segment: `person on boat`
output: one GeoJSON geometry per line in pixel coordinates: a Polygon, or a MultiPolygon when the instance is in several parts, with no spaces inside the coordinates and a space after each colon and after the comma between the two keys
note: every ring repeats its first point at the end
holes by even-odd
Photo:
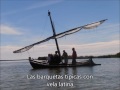
{"type": "Polygon", "coordinates": [[[29,57],[29,60],[31,60],[31,57],[29,57]]]}
{"type": "Polygon", "coordinates": [[[49,64],[53,64],[54,63],[54,59],[52,54],[48,54],[48,55],[47,59],[49,64]]]}
{"type": "Polygon", "coordinates": [[[60,58],[58,54],[58,51],[55,51],[54,60],[54,64],[59,64],[60,62],[60,58]]]}
{"type": "Polygon", "coordinates": [[[63,55],[62,56],[64,59],[64,63],[67,64],[68,62],[68,55],[66,51],[64,49],[63,51],[63,55]]]}
{"type": "Polygon", "coordinates": [[[51,59],[51,54],[48,54],[47,61],[48,59],[48,63],[50,63],[51,59]]]}
{"type": "Polygon", "coordinates": [[[89,57],[89,64],[91,65],[95,65],[95,64],[92,59],[94,57],[90,56],[92,57],[89,57]]]}
{"type": "Polygon", "coordinates": [[[76,63],[77,54],[75,50],[75,48],[72,48],[73,53],[72,54],[72,64],[75,65],[76,63]]]}

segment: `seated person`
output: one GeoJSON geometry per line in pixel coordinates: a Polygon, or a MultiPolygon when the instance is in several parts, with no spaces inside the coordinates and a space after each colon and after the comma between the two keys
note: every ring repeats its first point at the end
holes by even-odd
{"type": "Polygon", "coordinates": [[[60,58],[57,51],[55,51],[55,55],[53,56],[51,61],[50,64],[59,64],[61,62],[60,59],[60,58]]]}
{"type": "Polygon", "coordinates": [[[47,58],[48,62],[48,64],[51,60],[51,55],[49,53],[47,58]]]}

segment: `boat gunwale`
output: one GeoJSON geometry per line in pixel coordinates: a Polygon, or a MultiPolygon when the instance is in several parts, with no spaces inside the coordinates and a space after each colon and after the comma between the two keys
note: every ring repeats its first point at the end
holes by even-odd
{"type": "Polygon", "coordinates": [[[100,64],[94,64],[96,63],[92,64],[86,63],[76,62],[78,63],[74,65],[72,64],[57,64],[49,65],[49,63],[44,63],[46,62],[42,63],[44,62],[38,62],[33,59],[31,60],[30,58],[29,61],[31,65],[34,69],[47,68],[51,68],[58,67],[56,68],[60,67],[58,68],[62,67],[60,68],[65,67],[78,67],[85,66],[92,67],[90,66],[102,65],[100,64]]]}

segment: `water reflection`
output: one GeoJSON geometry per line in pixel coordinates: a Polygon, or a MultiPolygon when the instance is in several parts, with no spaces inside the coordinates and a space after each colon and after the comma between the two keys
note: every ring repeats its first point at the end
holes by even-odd
{"type": "Polygon", "coordinates": [[[74,90],[106,90],[119,90],[120,81],[119,76],[120,78],[120,60],[116,58],[110,58],[106,59],[106,58],[104,59],[95,59],[93,60],[97,63],[101,63],[101,66],[87,67],[81,67],[63,68],[43,69],[37,69],[37,70],[30,68],[32,67],[28,64],[30,63],[18,62],[14,63],[12,62],[6,63],[2,62],[1,71],[1,77],[2,83],[0,84],[1,90],[38,90],[74,90]],[[49,80],[45,79],[27,79],[27,75],[38,75],[36,74],[41,75],[78,75],[92,75],[95,77],[92,79],[70,79],[72,80],[64,79],[53,79],[49,80]],[[69,82],[74,83],[74,87],[49,87],[45,84],[49,83],[53,83],[51,82],[57,82],[55,83],[62,82],[69,82]]]}
{"type": "Polygon", "coordinates": [[[72,73],[73,75],[77,75],[77,72],[76,67],[73,67],[72,69],[72,73]]]}
{"type": "Polygon", "coordinates": [[[61,75],[61,70],[62,72],[61,68],[50,68],[52,69],[48,68],[47,71],[48,71],[48,75],[54,75],[52,74],[61,75]]]}

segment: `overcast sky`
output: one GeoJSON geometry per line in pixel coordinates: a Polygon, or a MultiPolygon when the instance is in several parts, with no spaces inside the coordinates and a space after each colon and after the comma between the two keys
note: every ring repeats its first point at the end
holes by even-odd
{"type": "Polygon", "coordinates": [[[1,46],[1,59],[21,59],[28,58],[29,56],[37,58],[39,56],[47,56],[48,53],[52,53],[53,55],[56,48],[54,40],[51,40],[47,42],[33,47],[30,51],[18,54],[13,54],[13,51],[46,38],[49,36],[53,35],[48,15],[48,10],[50,10],[55,25],[56,33],[59,33],[76,27],[84,25],[101,20],[105,19],[109,19],[108,20],[98,27],[94,29],[88,30],[82,30],[79,32],[72,35],[66,36],[58,40],[61,52],[62,53],[63,49],[67,51],[70,56],[72,52],[71,48],[75,46],[78,56],[87,55],[96,55],[113,54],[118,53],[120,49],[119,47],[120,41],[119,43],[120,31],[120,22],[119,24],[120,16],[119,11],[120,5],[120,1],[118,0],[0,0],[0,12],[1,16],[0,21],[1,46]]]}

